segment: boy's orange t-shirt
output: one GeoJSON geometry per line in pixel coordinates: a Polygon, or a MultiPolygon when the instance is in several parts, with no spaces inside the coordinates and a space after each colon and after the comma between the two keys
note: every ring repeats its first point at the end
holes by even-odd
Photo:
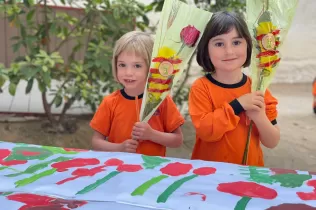
{"type": "MultiPolygon", "coordinates": [[[[90,125],[93,129],[106,137],[109,142],[116,143],[121,143],[128,139],[131,139],[131,135],[133,127],[137,120],[136,105],[135,97],[131,97],[125,93],[124,89],[113,92],[113,93],[104,98],[90,123],[90,125]]],[[[181,115],[175,104],[170,96],[168,95],[148,122],[149,125],[154,129],[158,131],[170,133],[174,131],[184,123],[184,119],[181,115]]],[[[166,152],[166,147],[149,140],[146,140],[139,143],[137,150],[138,153],[146,155],[157,156],[165,156],[166,152]]],[[[142,94],[138,98],[138,110],[140,110],[142,99],[142,94]]]]}
{"type": "MultiPolygon", "coordinates": [[[[236,84],[229,85],[218,82],[209,75],[195,81],[191,88],[189,98],[189,113],[196,131],[196,140],[191,159],[198,159],[210,161],[215,161],[241,164],[246,143],[250,121],[246,116],[241,105],[236,99],[245,94],[251,92],[251,80],[244,73],[242,81],[236,84]]],[[[260,166],[264,165],[263,155],[260,143],[259,134],[257,129],[254,125],[251,137],[248,156],[248,165],[260,166]]],[[[265,94],[266,114],[269,120],[276,125],[277,111],[276,106],[278,102],[271,94],[268,89],[265,94]]]]}

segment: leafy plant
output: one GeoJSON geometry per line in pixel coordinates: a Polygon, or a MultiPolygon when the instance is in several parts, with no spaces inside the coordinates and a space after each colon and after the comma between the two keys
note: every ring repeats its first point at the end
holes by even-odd
{"type": "MultiPolygon", "coordinates": [[[[11,27],[18,28],[19,35],[11,37],[13,51],[17,52],[23,48],[26,52],[25,56],[18,57],[6,71],[7,77],[0,71],[0,88],[5,78],[10,80],[9,91],[11,95],[15,94],[17,86],[21,80],[27,80],[26,95],[36,86],[40,90],[44,109],[50,125],[58,132],[65,132],[65,117],[66,113],[74,103],[82,101],[94,111],[105,94],[119,88],[112,78],[111,61],[114,41],[126,32],[138,27],[144,30],[149,22],[144,10],[144,6],[135,0],[86,0],[83,9],[78,11],[79,15],[75,16],[70,13],[58,11],[47,5],[47,0],[43,0],[38,3],[29,0],[25,0],[20,5],[12,1],[6,4],[1,5],[1,12],[5,13],[11,27]],[[62,107],[58,117],[53,116],[52,111],[54,107],[62,107]],[[142,21],[136,21],[137,17],[141,17],[142,21]],[[68,52],[64,53],[66,47],[68,52]]],[[[63,4],[76,2],[72,1],[66,2],[62,0],[63,4]]]]}

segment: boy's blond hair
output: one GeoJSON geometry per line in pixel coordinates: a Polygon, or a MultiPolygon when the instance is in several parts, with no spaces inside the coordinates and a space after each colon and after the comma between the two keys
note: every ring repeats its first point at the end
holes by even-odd
{"type": "Polygon", "coordinates": [[[117,59],[120,54],[124,51],[134,53],[138,56],[143,57],[147,65],[148,70],[150,66],[151,57],[154,43],[153,39],[149,33],[138,31],[132,31],[125,34],[119,39],[117,40],[113,51],[112,66],[112,73],[114,78],[118,83],[117,74],[117,59]]]}

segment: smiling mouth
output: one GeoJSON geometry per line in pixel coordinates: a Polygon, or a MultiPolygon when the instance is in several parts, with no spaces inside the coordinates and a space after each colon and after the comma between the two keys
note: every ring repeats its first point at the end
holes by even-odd
{"type": "Polygon", "coordinates": [[[232,61],[237,59],[235,58],[231,59],[226,59],[222,61],[232,61]]]}
{"type": "Polygon", "coordinates": [[[124,82],[128,83],[132,83],[136,81],[135,80],[125,79],[124,78],[124,82]]]}

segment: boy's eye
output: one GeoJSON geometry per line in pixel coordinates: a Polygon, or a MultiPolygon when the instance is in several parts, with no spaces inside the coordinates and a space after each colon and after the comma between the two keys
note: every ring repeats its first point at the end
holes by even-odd
{"type": "Polygon", "coordinates": [[[234,40],[233,45],[240,45],[241,43],[241,41],[235,41],[234,40]]]}
{"type": "Polygon", "coordinates": [[[224,44],[220,42],[216,43],[215,42],[215,46],[218,47],[222,47],[224,44]]]}
{"type": "Polygon", "coordinates": [[[119,67],[125,67],[126,65],[122,63],[118,64],[119,67]]]}
{"type": "Polygon", "coordinates": [[[135,66],[136,68],[140,68],[143,67],[139,64],[136,64],[135,66]]]}

